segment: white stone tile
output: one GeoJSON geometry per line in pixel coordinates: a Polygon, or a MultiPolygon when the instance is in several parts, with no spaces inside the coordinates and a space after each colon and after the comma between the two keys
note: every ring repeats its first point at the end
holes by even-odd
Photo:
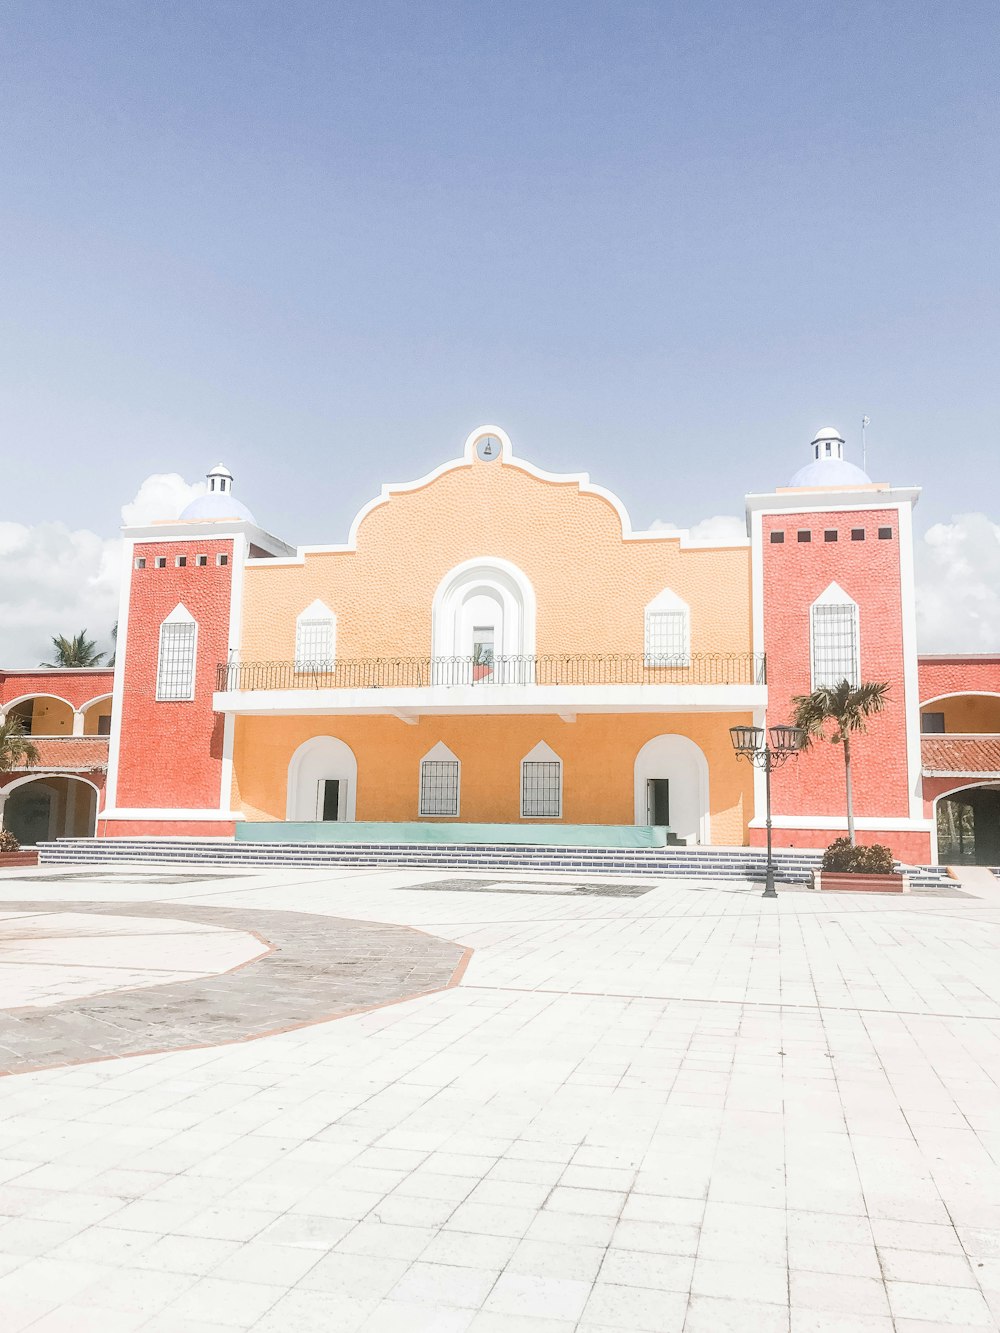
{"type": "Polygon", "coordinates": [[[588,1330],[597,1325],[633,1333],[682,1333],[688,1304],[688,1296],[658,1290],[624,1287],[599,1282],[594,1286],[579,1327],[588,1330]]]}
{"type": "Polygon", "coordinates": [[[592,1282],[552,1277],[544,1277],[507,1270],[501,1275],[487,1296],[483,1305],[484,1310],[515,1316],[533,1316],[570,1321],[579,1320],[592,1290],[592,1282]]]}

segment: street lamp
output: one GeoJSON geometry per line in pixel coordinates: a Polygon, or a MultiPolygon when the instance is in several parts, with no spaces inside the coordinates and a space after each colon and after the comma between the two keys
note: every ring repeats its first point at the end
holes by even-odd
{"type": "Polygon", "coordinates": [[[776,899],[772,854],[771,785],[771,772],[801,750],[805,735],[801,728],[785,725],[775,725],[766,730],[762,727],[750,726],[735,726],[730,728],[731,740],[738,758],[745,758],[765,772],[767,852],[765,887],[762,897],[776,899]]]}

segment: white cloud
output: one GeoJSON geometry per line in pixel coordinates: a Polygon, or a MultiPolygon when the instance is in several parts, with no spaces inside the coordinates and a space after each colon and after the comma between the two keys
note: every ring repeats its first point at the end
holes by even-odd
{"type": "Polygon", "coordinates": [[[916,543],[915,558],[917,597],[918,645],[922,652],[1000,652],[1000,526],[983,513],[956,514],[950,523],[937,523],[916,543]]]}
{"type": "MultiPolygon", "coordinates": [[[[112,649],[110,631],[117,619],[121,539],[103,537],[88,529],[71,529],[62,522],[45,522],[32,526],[11,522],[0,522],[0,667],[29,667],[51,659],[51,638],[57,634],[73,635],[85,628],[101,649],[112,649]]],[[[133,499],[121,508],[125,525],[138,525],[176,517],[188,500],[206,491],[205,482],[188,484],[177,474],[153,474],[142,483],[133,499]]]]}
{"type": "MultiPolygon", "coordinates": [[[[745,519],[736,516],[726,515],[716,515],[698,522],[687,530],[690,541],[707,545],[716,544],[727,544],[737,541],[745,541],[747,537],[745,519]]],[[[651,530],[678,531],[678,525],[662,520],[654,520],[650,526],[651,530]]]]}
{"type": "Polygon", "coordinates": [[[122,506],[122,521],[125,526],[141,526],[165,519],[175,519],[190,500],[207,492],[206,482],[188,483],[177,473],[153,474],[144,480],[133,500],[122,506]]]}

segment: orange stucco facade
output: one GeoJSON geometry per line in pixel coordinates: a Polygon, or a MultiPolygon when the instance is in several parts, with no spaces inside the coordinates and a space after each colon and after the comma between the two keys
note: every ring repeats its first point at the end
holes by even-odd
{"type": "Polygon", "coordinates": [[[472,461],[446,472],[414,490],[398,491],[369,512],[357,526],[356,549],[304,554],[299,562],[251,561],[246,570],[241,650],[242,660],[283,660],[294,654],[296,615],[317,598],[337,614],[337,658],[429,655],[433,601],[438,585],[449,571],[467,560],[497,556],[516,565],[533,585],[537,602],[536,650],[539,654],[642,653],[644,607],[667,586],[691,607],[692,651],[738,653],[751,651],[749,546],[682,549],[680,539],[651,536],[626,541],[619,512],[605,496],[582,492],[578,482],[542,479],[514,463],[472,461]]]}
{"type": "Polygon", "coordinates": [[[547,743],[563,763],[563,822],[574,824],[632,824],[635,820],[633,771],[636,757],[643,744],[662,733],[680,733],[692,739],[705,753],[711,774],[709,809],[712,842],[741,845],[752,807],[752,776],[749,768],[734,761],[728,726],[751,721],[748,715],[580,715],[575,723],[564,723],[557,717],[509,716],[470,716],[427,718],[410,727],[391,717],[285,718],[244,718],[237,724],[233,801],[249,819],[284,820],[286,811],[286,784],[289,765],[297,747],[317,735],[333,735],[351,747],[358,759],[357,820],[408,821],[418,819],[419,769],[421,759],[437,742],[443,742],[461,762],[461,803],[458,818],[479,822],[516,823],[520,818],[519,762],[540,741],[547,743]]]}

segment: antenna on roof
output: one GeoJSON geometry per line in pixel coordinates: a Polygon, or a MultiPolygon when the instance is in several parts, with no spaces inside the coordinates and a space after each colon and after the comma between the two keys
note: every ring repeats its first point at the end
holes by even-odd
{"type": "Polygon", "coordinates": [[[863,464],[862,465],[864,471],[867,472],[867,451],[866,432],[867,428],[870,424],[870,419],[867,415],[864,415],[861,422],[862,432],[863,464]]]}

